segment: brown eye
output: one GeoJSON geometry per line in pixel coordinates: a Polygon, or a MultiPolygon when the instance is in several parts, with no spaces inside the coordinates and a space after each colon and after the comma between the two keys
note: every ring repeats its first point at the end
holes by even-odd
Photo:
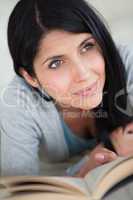
{"type": "Polygon", "coordinates": [[[133,130],[129,130],[128,132],[127,130],[127,134],[133,134],[133,130]]]}

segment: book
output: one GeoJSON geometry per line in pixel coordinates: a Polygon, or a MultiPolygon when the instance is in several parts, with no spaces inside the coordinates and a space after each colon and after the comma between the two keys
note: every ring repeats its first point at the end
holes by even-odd
{"type": "Polygon", "coordinates": [[[98,200],[103,198],[106,193],[110,190],[116,185],[128,177],[133,177],[133,155],[128,157],[121,157],[111,162],[98,167],[90,171],[84,178],[68,177],[59,177],[53,176],[55,177],[41,176],[24,176],[2,177],[0,179],[0,189],[1,199],[16,200],[45,200],[43,199],[52,200],[98,200]]]}

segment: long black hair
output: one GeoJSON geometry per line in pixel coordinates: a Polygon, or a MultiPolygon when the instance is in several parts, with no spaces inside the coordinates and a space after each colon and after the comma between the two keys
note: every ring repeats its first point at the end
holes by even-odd
{"type": "Polygon", "coordinates": [[[105,69],[106,73],[106,80],[104,88],[104,92],[102,106],[101,105],[94,109],[93,110],[96,114],[100,109],[107,114],[105,118],[102,116],[96,119],[96,123],[99,130],[99,134],[103,130],[107,130],[107,132],[111,132],[115,128],[119,126],[124,126],[133,119],[130,115],[126,114],[118,109],[118,104],[121,108],[125,109],[127,105],[126,76],[125,68],[116,46],[109,32],[103,22],[100,16],[96,10],[84,0],[30,0],[26,1],[24,0],[20,0],[16,5],[10,16],[8,26],[8,42],[11,55],[13,60],[15,72],[20,76],[20,67],[23,67],[30,75],[34,76],[34,69],[33,62],[39,48],[40,43],[42,38],[51,31],[56,29],[76,33],[82,33],[86,32],[91,33],[99,45],[101,49],[106,65],[105,69]],[[117,103],[115,102],[116,96],[122,89],[123,93],[117,100],[117,103]]]}

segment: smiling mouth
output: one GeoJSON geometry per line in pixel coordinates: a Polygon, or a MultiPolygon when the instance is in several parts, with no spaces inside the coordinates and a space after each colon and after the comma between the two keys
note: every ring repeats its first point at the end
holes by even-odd
{"type": "Polygon", "coordinates": [[[97,88],[98,82],[99,81],[95,81],[92,85],[87,87],[83,89],[78,91],[79,92],[74,93],[74,95],[88,96],[89,94],[89,96],[94,95],[95,92],[97,88]]]}

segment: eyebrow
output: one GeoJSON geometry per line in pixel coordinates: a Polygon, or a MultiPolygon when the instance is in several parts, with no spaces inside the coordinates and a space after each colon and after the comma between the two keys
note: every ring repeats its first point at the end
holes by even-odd
{"type": "MultiPolygon", "coordinates": [[[[59,59],[65,56],[66,55],[56,55],[54,56],[49,57],[41,64],[43,64],[50,60],[54,60],[59,59]]],[[[94,37],[91,36],[87,37],[83,42],[82,40],[81,44],[77,47],[80,48],[89,40],[93,38],[94,37]]]]}

